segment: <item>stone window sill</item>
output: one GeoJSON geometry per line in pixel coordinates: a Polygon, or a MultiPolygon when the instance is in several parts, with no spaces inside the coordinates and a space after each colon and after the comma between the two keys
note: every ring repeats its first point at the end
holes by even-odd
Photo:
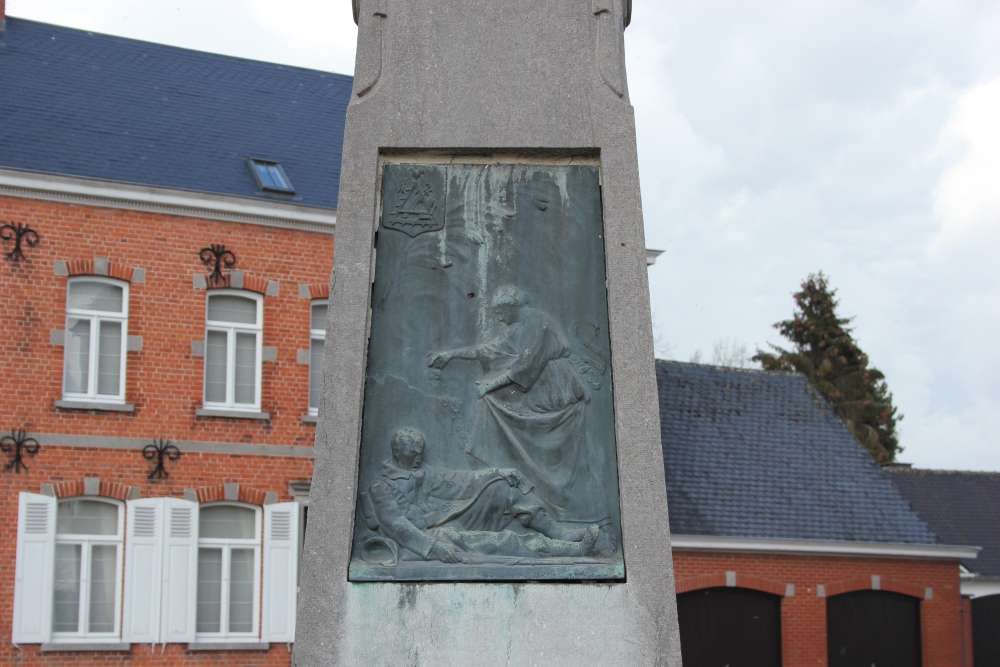
{"type": "Polygon", "coordinates": [[[301,416],[301,421],[304,423],[314,423],[312,424],[318,423],[318,415],[313,415],[308,413],[301,416]]]}
{"type": "Polygon", "coordinates": [[[95,402],[72,400],[56,400],[54,404],[56,408],[67,410],[85,410],[134,413],[134,404],[124,403],[95,402]]]}
{"type": "Polygon", "coordinates": [[[79,652],[83,651],[92,652],[125,652],[130,651],[130,643],[86,643],[82,642],[74,643],[66,642],[68,643],[45,643],[41,644],[41,652],[79,652]]]}
{"type": "Polygon", "coordinates": [[[270,643],[264,642],[201,642],[197,643],[189,643],[187,649],[190,651],[268,651],[270,648],[270,643]]]}
{"type": "Polygon", "coordinates": [[[261,420],[270,420],[270,414],[267,412],[259,412],[223,409],[212,409],[200,408],[195,411],[196,417],[216,417],[238,419],[261,420]]]}

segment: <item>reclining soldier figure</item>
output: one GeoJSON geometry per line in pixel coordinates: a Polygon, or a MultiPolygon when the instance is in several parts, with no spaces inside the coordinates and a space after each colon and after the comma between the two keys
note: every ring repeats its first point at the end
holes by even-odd
{"type": "Polygon", "coordinates": [[[362,496],[362,507],[371,528],[379,528],[386,536],[423,559],[454,563],[477,559],[468,556],[549,557],[592,556],[599,534],[598,524],[580,527],[566,526],[553,520],[528,480],[517,469],[452,470],[423,465],[425,442],[423,435],[415,428],[405,427],[396,431],[391,439],[393,461],[384,461],[381,473],[362,496]],[[527,530],[518,533],[507,529],[515,519],[527,530]]]}

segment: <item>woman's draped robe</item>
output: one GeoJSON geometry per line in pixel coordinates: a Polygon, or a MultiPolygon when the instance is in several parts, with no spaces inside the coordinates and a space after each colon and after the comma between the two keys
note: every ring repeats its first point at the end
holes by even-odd
{"type": "Polygon", "coordinates": [[[520,320],[512,324],[497,338],[474,349],[474,354],[484,367],[496,374],[507,373],[513,383],[486,394],[477,406],[475,420],[465,453],[486,466],[513,467],[521,470],[536,487],[536,493],[549,504],[557,520],[571,522],[606,523],[609,519],[605,492],[591,465],[591,450],[585,425],[586,406],[589,396],[570,360],[570,348],[550,317],[535,309],[523,307],[520,320]]]}

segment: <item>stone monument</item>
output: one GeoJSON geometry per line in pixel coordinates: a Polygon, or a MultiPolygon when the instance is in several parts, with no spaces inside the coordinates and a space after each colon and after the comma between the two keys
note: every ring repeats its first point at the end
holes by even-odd
{"type": "Polygon", "coordinates": [[[633,119],[624,72],[623,33],[632,12],[628,0],[354,0],[359,32],[354,92],[347,117],[324,374],[294,652],[295,665],[681,665],[659,429],[633,119]]]}

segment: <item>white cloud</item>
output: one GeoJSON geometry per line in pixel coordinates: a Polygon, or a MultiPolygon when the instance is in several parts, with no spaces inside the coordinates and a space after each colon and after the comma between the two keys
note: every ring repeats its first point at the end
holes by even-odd
{"type": "Polygon", "coordinates": [[[941,222],[941,232],[932,240],[931,251],[940,251],[943,247],[967,240],[982,233],[1000,229],[1000,77],[989,82],[974,87],[959,98],[943,130],[934,155],[951,157],[951,163],[943,174],[934,191],[934,209],[941,222]]]}

